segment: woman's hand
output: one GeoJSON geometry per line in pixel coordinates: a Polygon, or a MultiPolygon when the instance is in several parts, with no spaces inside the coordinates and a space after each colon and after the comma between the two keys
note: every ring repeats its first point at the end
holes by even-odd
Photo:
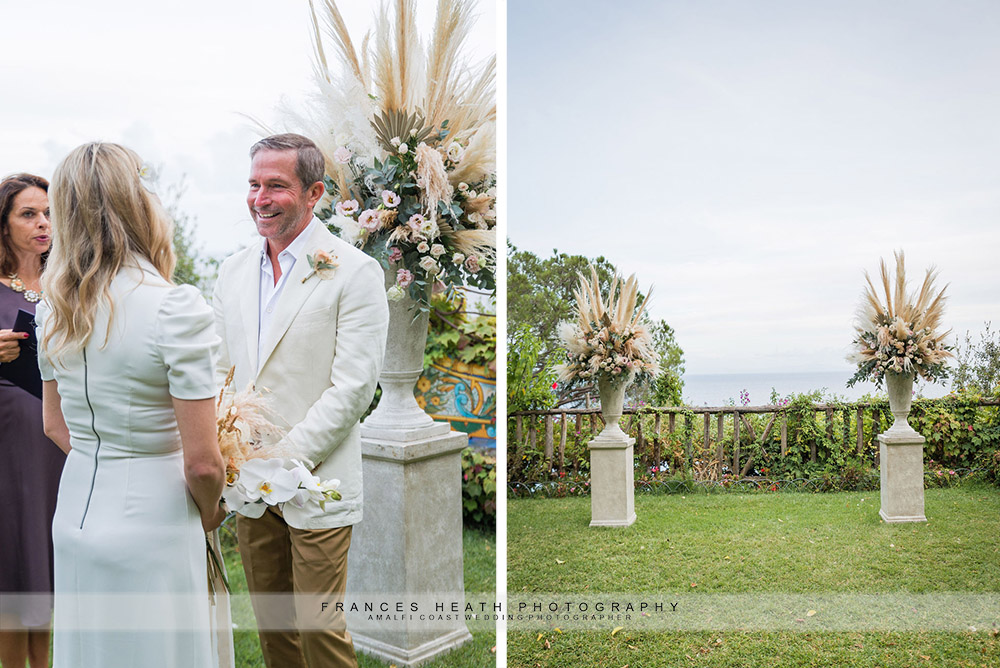
{"type": "Polygon", "coordinates": [[[20,341],[28,338],[28,334],[24,332],[15,332],[9,329],[2,329],[0,332],[0,363],[8,363],[17,359],[20,353],[20,341]]]}
{"type": "Polygon", "coordinates": [[[215,508],[214,512],[204,513],[202,514],[201,519],[204,531],[208,533],[219,527],[228,515],[227,511],[220,505],[215,508]]]}

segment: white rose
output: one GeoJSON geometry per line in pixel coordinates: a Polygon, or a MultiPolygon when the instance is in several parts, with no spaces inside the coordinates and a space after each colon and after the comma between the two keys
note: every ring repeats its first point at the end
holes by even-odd
{"type": "Polygon", "coordinates": [[[466,193],[469,189],[469,188],[468,184],[464,182],[460,182],[458,185],[458,190],[461,192],[466,193]]]}
{"type": "Polygon", "coordinates": [[[425,256],[419,261],[419,266],[428,274],[437,274],[439,271],[439,267],[436,261],[431,256],[425,256]]]}
{"type": "Polygon", "coordinates": [[[452,142],[447,149],[447,156],[453,163],[459,163],[464,153],[463,147],[457,142],[452,142]]]}
{"type": "Polygon", "coordinates": [[[418,252],[422,253],[426,253],[431,249],[426,241],[421,241],[417,246],[418,252]]]}
{"type": "Polygon", "coordinates": [[[464,254],[460,253],[454,253],[452,257],[452,263],[456,265],[460,265],[464,262],[465,258],[464,254]]]}
{"type": "Polygon", "coordinates": [[[400,155],[404,155],[408,152],[409,148],[407,144],[406,143],[402,143],[398,146],[397,150],[400,155]]]}
{"type": "Polygon", "coordinates": [[[405,290],[398,285],[393,285],[386,291],[386,296],[389,301],[396,302],[400,301],[405,297],[405,290]]]}
{"type": "Polygon", "coordinates": [[[446,251],[445,247],[441,244],[434,244],[430,249],[430,254],[436,258],[444,254],[446,251]]]}
{"type": "Polygon", "coordinates": [[[401,143],[401,139],[398,137],[394,137],[390,140],[390,144],[394,147],[398,147],[401,143]]]}

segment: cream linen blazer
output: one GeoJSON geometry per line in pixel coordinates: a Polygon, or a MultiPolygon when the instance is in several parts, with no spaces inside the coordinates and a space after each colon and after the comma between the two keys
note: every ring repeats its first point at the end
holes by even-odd
{"type": "MultiPolygon", "coordinates": [[[[361,444],[359,421],[373,399],[385,352],[388,322],[384,272],[377,261],[334,235],[321,223],[314,227],[302,257],[297,258],[275,307],[269,339],[263,342],[261,359],[257,360],[260,280],[260,246],[256,244],[228,258],[221,266],[213,297],[216,327],[221,340],[216,376],[220,387],[231,366],[235,365],[234,388],[241,391],[251,383],[259,390],[266,390],[278,423],[289,431],[277,446],[294,457],[310,461],[320,479],[340,479],[342,500],[327,503],[324,511],[311,502],[301,509],[285,503],[283,514],[288,525],[300,529],[325,529],[352,525],[362,520],[363,497],[361,444]],[[322,249],[335,256],[338,266],[331,278],[323,279],[312,273],[305,255],[314,255],[322,249]]],[[[239,512],[257,518],[266,510],[264,504],[251,504],[239,512]]]]}

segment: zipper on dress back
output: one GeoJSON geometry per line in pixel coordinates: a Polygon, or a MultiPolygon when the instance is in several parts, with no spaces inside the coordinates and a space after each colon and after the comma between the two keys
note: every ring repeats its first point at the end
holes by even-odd
{"type": "Polygon", "coordinates": [[[80,527],[81,531],[89,509],[89,507],[95,487],[99,452],[101,445],[101,438],[96,429],[96,415],[94,411],[89,397],[88,368],[85,346],[83,350],[84,372],[84,384],[85,396],[92,419],[92,429],[97,441],[94,458],[94,465],[90,490],[81,521],[80,527]]]}

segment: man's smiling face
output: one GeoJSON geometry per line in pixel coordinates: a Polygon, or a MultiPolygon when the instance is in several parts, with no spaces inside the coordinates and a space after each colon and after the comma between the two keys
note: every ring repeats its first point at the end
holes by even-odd
{"type": "Polygon", "coordinates": [[[297,151],[293,150],[278,150],[262,149],[255,154],[252,160],[247,201],[250,213],[256,225],[258,233],[280,248],[287,246],[308,223],[311,219],[314,204],[312,189],[305,189],[296,174],[297,151]]]}

